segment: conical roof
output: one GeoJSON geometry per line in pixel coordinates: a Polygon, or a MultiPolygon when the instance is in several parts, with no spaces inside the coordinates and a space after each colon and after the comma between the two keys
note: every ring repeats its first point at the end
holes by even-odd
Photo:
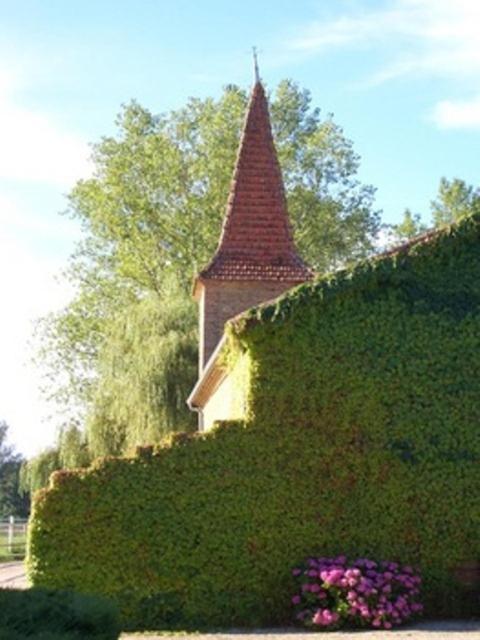
{"type": "Polygon", "coordinates": [[[313,278],[313,273],[305,264],[296,251],[289,219],[282,177],[273,140],[266,96],[261,82],[257,81],[254,86],[249,103],[232,182],[220,241],[212,262],[199,274],[197,282],[210,279],[243,281],[250,280],[300,282],[313,278]]]}

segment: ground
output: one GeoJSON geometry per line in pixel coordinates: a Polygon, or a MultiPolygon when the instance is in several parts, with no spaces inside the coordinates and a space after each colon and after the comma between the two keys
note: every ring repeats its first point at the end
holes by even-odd
{"type": "MultiPolygon", "coordinates": [[[[328,640],[391,640],[393,635],[395,640],[480,640],[480,620],[476,621],[449,621],[427,622],[418,623],[412,626],[391,631],[330,632],[325,635],[328,640]]],[[[121,640],[181,640],[305,640],[320,639],[319,634],[298,632],[290,630],[275,629],[269,630],[236,630],[207,634],[185,634],[177,633],[169,635],[165,633],[159,634],[152,633],[128,634],[122,634],[121,640]]],[[[27,583],[23,562],[0,563],[0,588],[27,588],[27,583]]]]}
{"type": "MultiPolygon", "coordinates": [[[[424,622],[413,625],[408,628],[403,628],[391,631],[381,631],[329,632],[324,634],[296,632],[291,630],[274,629],[270,630],[235,631],[222,633],[208,634],[195,634],[193,640],[320,640],[323,636],[327,640],[480,640],[480,621],[474,622],[461,621],[449,622],[424,622]]],[[[171,636],[150,634],[122,634],[121,640],[176,640],[191,640],[193,635],[176,634],[171,636]]]]}
{"type": "Polygon", "coordinates": [[[23,562],[8,562],[0,564],[0,588],[27,588],[27,583],[23,562]]]}

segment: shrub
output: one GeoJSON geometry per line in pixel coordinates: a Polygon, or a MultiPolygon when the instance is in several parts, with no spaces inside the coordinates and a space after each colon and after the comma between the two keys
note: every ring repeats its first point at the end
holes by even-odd
{"type": "Polygon", "coordinates": [[[18,640],[31,637],[37,640],[72,640],[90,638],[100,640],[116,640],[120,633],[118,610],[112,602],[97,596],[76,594],[72,592],[33,588],[29,590],[0,590],[0,640],[18,640]]]}
{"type": "Polygon", "coordinates": [[[369,559],[358,559],[348,564],[344,555],[336,558],[309,558],[303,566],[293,569],[292,574],[300,579],[300,591],[291,598],[296,610],[296,620],[311,628],[336,629],[346,624],[363,627],[367,626],[389,629],[393,626],[402,624],[423,610],[423,606],[418,600],[421,577],[409,566],[402,566],[395,562],[386,562],[378,563],[369,559]]]}

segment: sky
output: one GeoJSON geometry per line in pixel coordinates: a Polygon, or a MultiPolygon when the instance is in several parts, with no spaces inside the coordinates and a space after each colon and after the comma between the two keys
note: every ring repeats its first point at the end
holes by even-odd
{"type": "Polygon", "coordinates": [[[8,422],[10,443],[28,457],[53,443],[58,425],[54,407],[41,396],[41,366],[32,364],[32,332],[36,319],[61,308],[72,296],[71,287],[59,277],[81,234],[76,223],[60,213],[67,208],[66,196],[76,181],[91,174],[90,144],[115,132],[115,117],[122,104],[134,98],[156,114],[183,106],[189,96],[219,96],[224,85],[235,83],[247,88],[252,82],[251,46],[258,47],[261,76],[268,89],[286,77],[311,90],[314,104],[341,126],[361,158],[360,179],[377,187],[377,205],[385,222],[398,222],[406,206],[429,220],[429,203],[435,196],[441,176],[458,177],[478,187],[480,156],[480,2],[474,0],[245,0],[233,3],[226,0],[135,0],[16,0],[0,0],[0,419],[8,422]]]}

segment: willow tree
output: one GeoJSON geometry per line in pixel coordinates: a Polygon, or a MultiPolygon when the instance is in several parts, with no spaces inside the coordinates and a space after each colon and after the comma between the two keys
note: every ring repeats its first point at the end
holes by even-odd
{"type": "MultiPolygon", "coordinates": [[[[98,445],[117,452],[127,443],[159,438],[163,431],[190,424],[178,407],[180,395],[183,403],[197,359],[192,340],[196,312],[194,307],[171,304],[171,296],[189,296],[192,278],[211,257],[218,241],[248,96],[245,91],[229,85],[218,99],[190,99],[182,109],[156,116],[134,101],[122,109],[117,121],[117,135],[104,138],[93,147],[94,175],[76,184],[69,198],[69,213],[82,224],[83,238],[69,264],[68,275],[78,294],[63,311],[44,320],[42,359],[52,373],[50,387],[53,397],[82,410],[97,436],[102,429],[112,434],[111,444],[98,445]],[[175,347],[170,346],[172,313],[182,318],[175,330],[175,347]]],[[[378,213],[373,208],[374,189],[358,181],[359,158],[340,127],[311,104],[310,94],[289,81],[282,81],[270,98],[271,116],[296,242],[305,260],[319,272],[369,253],[380,225],[378,213]]]]}
{"type": "Polygon", "coordinates": [[[156,441],[170,431],[186,431],[194,429],[196,422],[194,415],[187,409],[185,400],[192,388],[197,372],[197,327],[193,303],[181,296],[174,296],[163,304],[156,295],[152,295],[117,314],[109,326],[99,355],[98,364],[99,381],[93,396],[92,407],[88,421],[88,435],[91,452],[95,455],[117,454],[127,451],[136,445],[156,441]]]}
{"type": "Polygon", "coordinates": [[[88,466],[93,459],[87,443],[86,433],[75,424],[70,424],[61,428],[58,434],[56,445],[46,448],[35,456],[23,462],[20,473],[20,487],[23,494],[32,494],[39,489],[47,485],[52,472],[62,469],[71,469],[88,466]]]}

